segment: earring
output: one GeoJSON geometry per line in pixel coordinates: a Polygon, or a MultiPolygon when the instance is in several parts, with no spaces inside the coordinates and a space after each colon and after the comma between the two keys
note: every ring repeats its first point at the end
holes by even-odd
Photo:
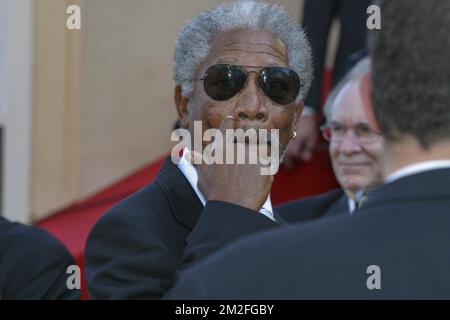
{"type": "Polygon", "coordinates": [[[295,140],[297,135],[296,131],[293,131],[293,135],[291,139],[293,142],[295,140]]]}

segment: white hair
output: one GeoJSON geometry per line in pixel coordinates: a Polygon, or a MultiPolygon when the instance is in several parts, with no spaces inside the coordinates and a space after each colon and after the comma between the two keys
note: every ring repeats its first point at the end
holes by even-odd
{"type": "Polygon", "coordinates": [[[336,86],[331,92],[328,97],[326,101],[323,109],[327,124],[331,123],[332,116],[334,111],[335,103],[341,91],[346,87],[348,83],[352,82],[358,79],[366,73],[371,71],[371,61],[370,57],[365,57],[358,62],[345,76],[336,86]]]}
{"type": "Polygon", "coordinates": [[[195,74],[198,67],[206,58],[211,50],[209,42],[213,35],[223,31],[241,28],[246,28],[256,30],[264,30],[270,32],[281,40],[287,48],[289,67],[298,73],[302,85],[296,100],[297,103],[306,96],[312,81],[312,63],[311,48],[304,32],[300,25],[291,18],[284,8],[276,4],[270,4],[263,1],[251,0],[239,0],[221,4],[203,12],[187,21],[180,31],[176,43],[173,65],[173,78],[176,84],[180,85],[184,96],[190,97],[193,91],[195,74]]]}

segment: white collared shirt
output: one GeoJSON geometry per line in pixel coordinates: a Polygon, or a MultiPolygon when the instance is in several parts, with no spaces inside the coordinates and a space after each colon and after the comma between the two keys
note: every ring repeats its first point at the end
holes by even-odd
{"type": "MultiPolygon", "coordinates": [[[[206,200],[204,196],[198,188],[197,185],[198,178],[198,174],[194,166],[187,160],[185,155],[190,151],[186,147],[183,151],[183,155],[180,160],[178,167],[187,179],[204,206],[206,204],[206,200]]],[[[273,214],[273,210],[270,197],[270,193],[269,195],[259,212],[274,221],[275,221],[273,214]]]]}
{"type": "Polygon", "coordinates": [[[360,190],[355,193],[354,198],[348,197],[348,201],[349,213],[352,214],[355,212],[355,209],[359,208],[360,204],[361,205],[365,198],[365,192],[364,190],[360,190]],[[359,203],[357,206],[357,202],[359,201],[359,203]]]}
{"type": "Polygon", "coordinates": [[[356,208],[356,204],[355,200],[349,197],[348,196],[348,201],[349,213],[352,214],[356,208]]]}
{"type": "Polygon", "coordinates": [[[389,175],[385,180],[386,184],[405,177],[408,176],[428,171],[440,169],[446,169],[446,168],[450,169],[450,160],[436,160],[432,161],[428,161],[420,162],[410,165],[403,167],[389,175]]]}

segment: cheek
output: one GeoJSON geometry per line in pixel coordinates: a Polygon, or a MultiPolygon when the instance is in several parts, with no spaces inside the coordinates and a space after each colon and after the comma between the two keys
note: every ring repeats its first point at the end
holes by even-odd
{"type": "Polygon", "coordinates": [[[373,162],[378,163],[379,163],[382,161],[383,157],[384,150],[383,150],[382,146],[375,146],[373,147],[367,147],[365,151],[366,156],[370,158],[373,162]]]}
{"type": "Polygon", "coordinates": [[[280,142],[286,143],[292,138],[295,118],[295,115],[293,111],[289,109],[277,107],[273,107],[271,111],[272,115],[269,119],[271,119],[270,127],[273,128],[279,129],[280,137],[280,142]]]}
{"type": "Polygon", "coordinates": [[[335,143],[330,142],[329,149],[329,154],[334,166],[337,161],[339,154],[339,149],[338,145],[334,144],[335,143]]]}
{"type": "Polygon", "coordinates": [[[330,142],[329,149],[329,153],[333,169],[334,172],[336,177],[339,181],[340,180],[340,176],[341,174],[339,168],[338,162],[339,154],[339,149],[338,145],[334,144],[335,143],[330,142]]]}
{"type": "Polygon", "coordinates": [[[210,128],[219,128],[223,119],[227,116],[233,114],[233,107],[230,103],[224,102],[205,101],[202,106],[202,112],[203,116],[202,119],[206,126],[210,128]]]}
{"type": "Polygon", "coordinates": [[[197,85],[192,96],[193,96],[190,102],[192,103],[191,108],[192,112],[191,112],[193,120],[202,121],[203,127],[203,131],[209,128],[218,128],[220,125],[222,116],[225,112],[226,108],[223,103],[217,102],[208,97],[202,88],[197,85]]]}
{"type": "Polygon", "coordinates": [[[372,161],[372,166],[371,168],[373,172],[373,175],[374,179],[381,180],[383,177],[385,164],[384,162],[385,160],[384,155],[383,148],[379,148],[377,149],[371,150],[370,154],[368,154],[372,161]]]}

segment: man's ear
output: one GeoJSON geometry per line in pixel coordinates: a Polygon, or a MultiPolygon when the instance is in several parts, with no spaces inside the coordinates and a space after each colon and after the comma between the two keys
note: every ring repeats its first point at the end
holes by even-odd
{"type": "Polygon", "coordinates": [[[301,115],[304,108],[305,100],[303,99],[298,103],[296,103],[295,108],[296,108],[295,113],[295,120],[294,125],[295,129],[299,129],[298,128],[300,124],[301,115]]]}
{"type": "Polygon", "coordinates": [[[177,85],[174,90],[174,97],[175,105],[177,110],[179,123],[180,123],[181,127],[186,129],[189,128],[189,117],[188,113],[187,106],[189,99],[183,96],[182,93],[181,86],[177,85]]]}

